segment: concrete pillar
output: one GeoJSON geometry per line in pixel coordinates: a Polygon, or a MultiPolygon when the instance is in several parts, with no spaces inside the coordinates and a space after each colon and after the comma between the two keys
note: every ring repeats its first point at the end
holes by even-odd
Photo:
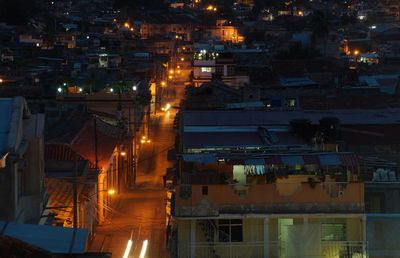
{"type": "Polygon", "coordinates": [[[366,214],[363,214],[362,217],[362,226],[363,230],[362,228],[363,236],[363,251],[364,253],[363,258],[367,253],[367,247],[368,249],[367,244],[367,219],[366,214]]]}
{"type": "Polygon", "coordinates": [[[264,245],[264,249],[263,254],[264,252],[263,258],[268,258],[269,256],[269,218],[265,218],[263,223],[263,227],[264,245]]]}
{"type": "Polygon", "coordinates": [[[196,250],[195,246],[196,242],[196,220],[192,219],[194,220],[191,220],[190,240],[190,258],[196,258],[196,250]]]}

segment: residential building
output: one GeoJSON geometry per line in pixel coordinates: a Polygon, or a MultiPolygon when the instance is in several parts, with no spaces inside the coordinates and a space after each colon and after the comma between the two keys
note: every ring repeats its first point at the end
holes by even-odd
{"type": "MultiPolygon", "coordinates": [[[[91,196],[93,189],[80,187],[79,192],[83,191],[82,196],[90,196],[88,204],[90,207],[92,201],[97,199],[97,222],[102,224],[111,213],[110,207],[113,205],[113,198],[107,194],[108,190],[113,189],[118,194],[123,191],[125,182],[128,182],[127,175],[128,168],[125,154],[121,154],[124,147],[127,153],[130,147],[122,141],[122,129],[104,121],[98,117],[92,117],[88,114],[79,114],[73,111],[68,120],[60,121],[53,127],[49,127],[46,142],[46,156],[48,161],[62,163],[68,161],[71,170],[75,152],[79,160],[86,160],[88,164],[87,180],[91,181],[95,178],[93,183],[97,185],[97,190],[95,196],[91,196]]],[[[70,198],[61,195],[58,202],[66,201],[71,202],[70,198]]],[[[68,172],[71,179],[73,170],[68,172]]],[[[92,225],[91,220],[89,220],[88,225],[92,225]]],[[[71,186],[64,186],[71,190],[71,186]]],[[[84,183],[89,183],[82,179],[84,183]]],[[[96,214],[91,214],[92,218],[96,214]]],[[[72,218],[69,214],[70,221],[72,218]]]]}
{"type": "MultiPolygon", "coordinates": [[[[327,142],[322,147],[317,139],[310,141],[293,124],[290,114],[296,111],[281,112],[277,115],[267,111],[248,111],[184,111],[181,118],[179,161],[178,171],[180,180],[171,198],[172,217],[169,223],[172,227],[171,246],[175,257],[324,257],[358,256],[363,257],[367,254],[366,227],[366,217],[364,213],[364,184],[360,179],[360,166],[357,156],[351,152],[338,152],[336,147],[327,142]]],[[[320,131],[325,127],[321,124],[320,131]]]]}
{"type": "Polygon", "coordinates": [[[203,49],[195,53],[195,57],[193,61],[193,84],[197,87],[204,83],[209,82],[214,78],[218,78],[225,83],[235,88],[239,88],[249,83],[249,78],[247,75],[243,74],[236,70],[236,64],[233,57],[233,53],[224,53],[215,51],[208,51],[203,49]]]}
{"type": "Polygon", "coordinates": [[[92,164],[87,160],[75,152],[66,144],[45,144],[45,161],[46,175],[45,182],[50,196],[48,204],[45,214],[48,215],[46,223],[56,226],[87,228],[89,238],[94,237],[97,221],[97,192],[98,184],[97,179],[98,175],[92,164]],[[76,225],[74,225],[74,205],[76,205],[77,213],[76,225]],[[77,201],[74,204],[74,194],[76,194],[77,201]],[[76,184],[76,193],[74,193],[74,184],[76,184]]]}
{"type": "Polygon", "coordinates": [[[0,198],[0,219],[22,223],[38,223],[48,199],[47,192],[44,186],[44,145],[43,141],[44,131],[44,114],[32,114],[29,109],[27,103],[23,97],[17,97],[13,98],[1,98],[0,101],[0,198]]]}

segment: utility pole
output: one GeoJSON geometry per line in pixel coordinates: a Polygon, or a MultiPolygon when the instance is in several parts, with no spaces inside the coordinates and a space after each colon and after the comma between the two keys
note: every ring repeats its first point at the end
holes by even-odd
{"type": "MultiPolygon", "coordinates": [[[[94,138],[94,142],[95,162],[95,169],[97,177],[99,178],[98,172],[99,174],[98,161],[98,148],[97,129],[97,118],[95,114],[93,117],[93,122],[94,132],[93,130],[94,138]]],[[[100,194],[102,190],[101,180],[98,180],[97,185],[97,197],[98,207],[97,212],[98,222],[100,223],[102,220],[102,215],[103,209],[102,207],[103,203],[103,199],[100,198],[100,194]]]]}
{"type": "Polygon", "coordinates": [[[78,168],[77,163],[77,155],[74,151],[74,158],[73,156],[74,163],[73,174],[74,172],[73,181],[73,226],[74,228],[78,228],[78,207],[77,185],[77,177],[78,171],[77,173],[78,168]]]}

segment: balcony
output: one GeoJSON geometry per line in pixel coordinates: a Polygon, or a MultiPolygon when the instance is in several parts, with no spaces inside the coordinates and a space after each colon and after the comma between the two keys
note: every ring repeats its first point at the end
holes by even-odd
{"type": "Polygon", "coordinates": [[[176,188],[175,201],[174,216],[179,217],[205,217],[209,216],[213,217],[222,214],[270,214],[293,213],[362,213],[364,210],[364,184],[360,182],[336,183],[324,183],[316,182],[312,184],[305,182],[297,183],[285,183],[263,184],[248,185],[232,184],[222,184],[202,186],[203,185],[182,185],[176,188]]]}
{"type": "Polygon", "coordinates": [[[195,257],[210,258],[220,257],[221,258],[240,258],[244,257],[261,258],[268,257],[272,258],[285,257],[293,257],[290,252],[295,252],[296,256],[300,258],[317,257],[325,258],[332,257],[342,257],[346,258],[357,257],[367,257],[367,243],[362,241],[321,241],[319,244],[313,243],[312,247],[304,249],[305,248],[297,248],[287,243],[271,242],[264,244],[263,242],[229,243],[221,243],[199,242],[181,249],[183,255],[187,254],[186,258],[189,257],[189,251],[191,247],[194,249],[195,257]],[[268,255],[264,255],[265,251],[268,255]]]}

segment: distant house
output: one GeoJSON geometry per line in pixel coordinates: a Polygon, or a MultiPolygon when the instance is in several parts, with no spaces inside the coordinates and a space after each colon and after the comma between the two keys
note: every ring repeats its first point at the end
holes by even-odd
{"type": "Polygon", "coordinates": [[[42,213],[47,201],[47,192],[44,186],[44,161],[43,152],[44,114],[31,114],[26,102],[24,98],[20,97],[15,98],[4,98],[0,99],[0,198],[0,219],[25,223],[29,222],[33,223],[37,223],[42,213]]]}
{"type": "Polygon", "coordinates": [[[361,88],[362,86],[370,88],[375,88],[379,90],[380,92],[392,95],[397,93],[399,85],[399,81],[400,75],[392,74],[390,75],[382,75],[360,76],[359,79],[360,84],[361,88]]]}
{"type": "Polygon", "coordinates": [[[232,53],[227,53],[209,52],[206,50],[201,50],[197,52],[196,51],[193,63],[193,82],[195,86],[199,86],[204,83],[210,82],[213,77],[218,78],[225,83],[235,88],[239,88],[249,83],[249,75],[242,75],[236,68],[236,63],[234,60],[232,53]]]}

